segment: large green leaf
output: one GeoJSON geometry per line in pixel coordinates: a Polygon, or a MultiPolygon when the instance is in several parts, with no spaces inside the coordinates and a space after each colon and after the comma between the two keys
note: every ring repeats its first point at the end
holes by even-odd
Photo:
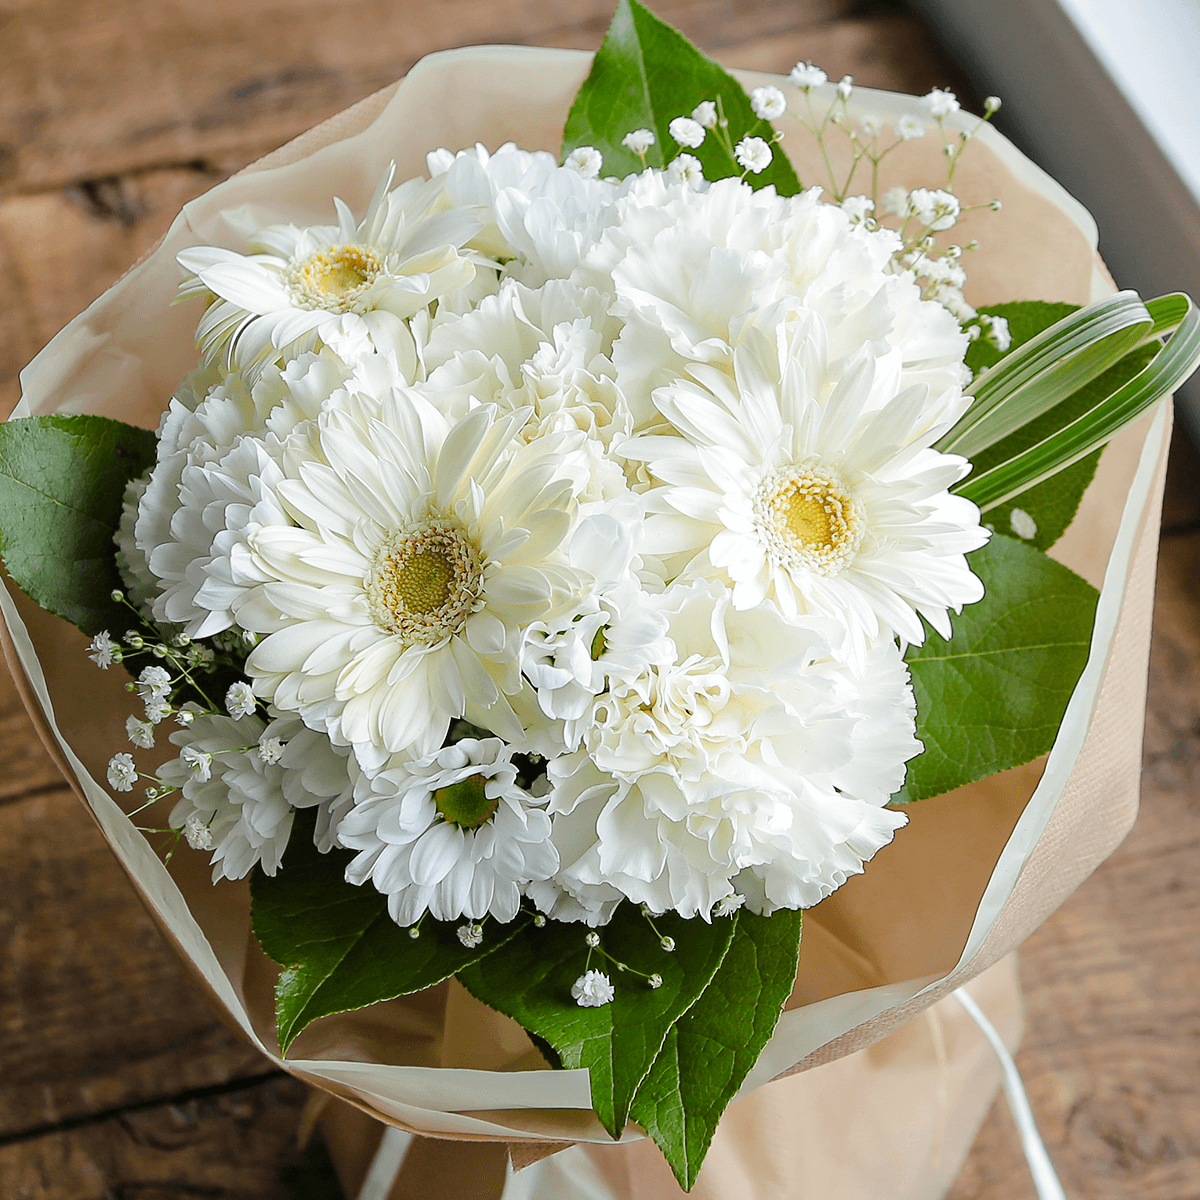
{"type": "Polygon", "coordinates": [[[709,985],[729,946],[735,926],[731,920],[685,920],[672,913],[654,920],[654,929],[636,906],[624,902],[608,925],[599,931],[602,947],[638,972],[661,975],[662,985],[654,989],[632,971],[622,972],[593,951],[590,967],[608,973],[616,989],[615,1000],[601,1007],[581,1007],[571,996],[572,985],[583,974],[589,956],[584,925],[549,922],[542,928],[528,928],[506,945],[504,953],[490,956],[459,973],[459,981],[480,1001],[516,1020],[532,1034],[550,1044],[565,1067],[589,1070],[593,1109],[615,1139],[624,1128],[635,1093],[647,1075],[670,1030],[709,985]],[[675,939],[676,949],[670,953],[660,946],[659,933],[675,939]]]}
{"type": "MultiPolygon", "coordinates": [[[[645,156],[647,165],[661,168],[683,150],[668,134],[670,120],[689,115],[700,102],[720,100],[734,145],[746,134],[772,140],[772,126],[754,114],[745,91],[729,73],[636,0],[619,0],[614,18],[585,83],[576,96],[565,126],[562,153],[564,157],[579,146],[592,146],[603,155],[603,174],[623,177],[642,168],[641,160],[622,144],[622,139],[635,129],[647,128],[656,135],[656,143],[645,156]]],[[[686,150],[700,160],[706,179],[713,180],[743,173],[717,141],[716,131],[710,131],[700,148],[686,150]]],[[[762,174],[746,176],[752,187],[774,185],[781,196],[799,193],[801,184],[780,146],[775,144],[773,162],[762,174]]]]}
{"type": "Polygon", "coordinates": [[[484,923],[484,943],[472,949],[463,945],[454,930],[464,922],[422,921],[417,939],[389,919],[385,898],[369,885],[355,886],[345,881],[345,865],[353,855],[339,850],[322,856],[313,845],[314,812],[298,811],[285,855],[277,875],[269,877],[258,868],[251,882],[252,919],[255,936],[268,956],[286,968],[276,986],[277,1029],[282,1053],[309,1023],[321,1016],[348,1011],[431,987],[495,950],[519,933],[530,918],[523,915],[510,924],[484,923]]]}
{"type": "Polygon", "coordinates": [[[104,417],[88,415],[53,415],[19,419],[0,424],[0,555],[12,580],[43,608],[71,622],[87,634],[126,628],[130,613],[111,599],[111,592],[122,585],[116,568],[113,536],[119,523],[125,486],[155,462],[155,433],[104,417]]]}
{"type": "Polygon", "coordinates": [[[802,913],[784,909],[767,918],[743,911],[736,915],[737,924],[732,942],[715,976],[697,1001],[672,1028],[650,1072],[636,1093],[630,1114],[658,1144],[684,1190],[693,1185],[720,1118],[770,1038],[794,984],[799,955],[802,913]]]}
{"type": "Polygon", "coordinates": [[[1098,593],[1089,584],[1041,552],[1010,537],[995,534],[986,546],[967,557],[986,589],[984,598],[953,618],[953,635],[948,642],[932,631],[924,645],[911,647],[907,654],[917,705],[917,735],[926,749],[910,763],[904,789],[894,800],[900,803],[940,794],[999,771],[1031,761],[1051,749],[1072,691],[1086,663],[1098,593]]]}

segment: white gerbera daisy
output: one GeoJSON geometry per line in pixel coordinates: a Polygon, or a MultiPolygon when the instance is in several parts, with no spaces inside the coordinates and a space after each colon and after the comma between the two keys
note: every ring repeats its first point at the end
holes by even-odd
{"type": "Polygon", "coordinates": [[[370,880],[388,899],[389,914],[401,926],[413,925],[427,910],[435,919],[451,921],[466,917],[475,922],[489,915],[504,923],[516,917],[523,888],[529,881],[547,879],[558,868],[558,854],[549,839],[551,825],[543,806],[517,785],[510,749],[501,740],[466,738],[415,761],[391,765],[373,777],[359,777],[354,806],[343,817],[337,830],[340,844],[360,852],[347,867],[347,880],[358,885],[370,880]]]}
{"type": "Polygon", "coordinates": [[[980,599],[984,590],[963,556],[987,541],[976,506],[946,490],[970,470],[967,460],[928,448],[957,417],[962,404],[932,403],[926,385],[903,387],[899,361],[861,352],[832,384],[824,324],[816,314],[801,312],[793,322],[780,321],[774,339],[750,329],[734,354],[734,380],[714,369],[693,368],[694,381],[680,381],[655,393],[656,402],[682,436],[645,438],[624,448],[627,454],[641,456],[666,486],[655,494],[662,514],[649,521],[645,542],[650,553],[685,549],[698,570],[717,569],[732,581],[735,607],[750,610],[770,598],[789,620],[808,613],[833,618],[846,627],[850,654],[861,663],[866,644],[882,635],[920,644],[925,635],[919,616],[949,637],[948,611],[980,599]]]}
{"type": "Polygon", "coordinates": [[[673,586],[651,603],[667,618],[676,653],[672,662],[649,667],[639,678],[612,682],[578,751],[550,761],[550,806],[562,868],[552,881],[529,888],[535,904],[558,919],[605,920],[615,894],[653,909],[709,919],[715,905],[738,891],[756,912],[809,906],[830,893],[891,837],[906,818],[883,807],[903,781],[906,760],[921,750],[913,735],[915,710],[899,650],[885,641],[872,648],[862,670],[854,671],[830,655],[831,623],[787,624],[770,605],[743,612],[733,608],[727,588],[715,580],[673,586]],[[740,881],[742,875],[768,881],[751,888],[740,881]]]}
{"type": "Polygon", "coordinates": [[[351,802],[352,794],[345,753],[337,751],[326,738],[307,729],[296,716],[277,717],[268,724],[256,714],[235,719],[217,714],[201,714],[185,729],[171,734],[171,742],[181,747],[181,754],[161,767],[159,780],[183,792],[170,817],[170,826],[190,831],[203,826],[210,838],[197,840],[200,846],[212,849],[213,879],[241,879],[259,862],[268,876],[276,873],[288,842],[296,809],[320,805],[315,841],[324,852],[333,846],[333,828],[351,802]],[[277,761],[268,763],[257,753],[259,740],[267,737],[279,739],[285,748],[277,761]]]}
{"type": "Polygon", "coordinates": [[[392,390],[379,401],[362,394],[350,397],[291,438],[279,464],[284,477],[273,489],[293,521],[258,524],[242,537],[237,526],[228,530],[234,579],[228,603],[239,627],[265,636],[246,664],[257,693],[326,732],[339,744],[351,744],[368,770],[394,752],[428,753],[441,744],[451,719],[461,716],[519,742],[523,732],[506,697],[522,689],[517,657],[523,628],[550,610],[555,580],[570,594],[575,578],[555,553],[570,524],[571,484],[556,478],[557,458],[543,442],[524,444],[514,437],[528,411],[499,416],[493,406],[480,406],[452,426],[416,391],[392,390]],[[250,581],[238,596],[237,579],[250,581]]]}
{"type": "Polygon", "coordinates": [[[474,211],[450,207],[439,182],[413,179],[392,190],[394,163],[383,176],[361,222],[341,200],[335,200],[338,224],[306,227],[279,223],[260,230],[249,239],[249,255],[218,247],[193,247],[178,254],[179,263],[191,273],[180,287],[181,295],[215,294],[197,329],[197,342],[205,356],[223,355],[226,363],[252,369],[320,342],[336,349],[366,341],[395,353],[409,378],[416,364],[414,342],[405,321],[440,297],[468,285],[476,274],[473,262],[459,251],[483,224],[474,211]]]}

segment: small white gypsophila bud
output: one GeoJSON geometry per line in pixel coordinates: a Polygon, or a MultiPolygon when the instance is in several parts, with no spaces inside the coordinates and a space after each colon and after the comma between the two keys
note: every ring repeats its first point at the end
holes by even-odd
{"type": "Polygon", "coordinates": [[[621,143],[632,152],[641,157],[655,144],[656,140],[655,134],[648,129],[638,129],[626,134],[621,143]]]}
{"type": "Polygon", "coordinates": [[[686,117],[677,117],[670,122],[669,127],[670,136],[679,144],[690,148],[697,148],[702,144],[706,135],[705,127],[693,119],[686,117]]]}
{"type": "Polygon", "coordinates": [[[257,753],[260,760],[265,766],[277,763],[281,760],[286,745],[280,738],[273,737],[263,737],[258,744],[257,753]]]}
{"type": "Polygon", "coordinates": [[[663,983],[662,975],[654,973],[649,976],[647,981],[650,988],[655,990],[661,987],[663,983]]]}
{"type": "Polygon", "coordinates": [[[600,936],[594,931],[590,931],[586,934],[585,941],[588,947],[593,948],[597,948],[600,944],[600,936]]]}
{"type": "Polygon", "coordinates": [[[853,79],[851,75],[846,75],[837,83],[837,95],[844,101],[849,99],[853,90],[853,79]]]}
{"type": "Polygon", "coordinates": [[[172,640],[174,645],[179,648],[185,648],[192,644],[192,638],[185,633],[178,633],[172,640]]]}
{"type": "Polygon", "coordinates": [[[100,668],[107,670],[110,665],[121,660],[119,648],[107,630],[98,634],[91,640],[88,657],[100,668]]]}
{"type": "Polygon", "coordinates": [[[157,658],[164,658],[168,656],[169,650],[167,646],[161,643],[156,643],[151,648],[151,653],[157,658]]]}
{"type": "Polygon", "coordinates": [[[713,101],[706,100],[697,105],[691,115],[692,119],[706,129],[712,129],[716,127],[718,122],[718,114],[716,106],[713,101]]]}
{"type": "Polygon", "coordinates": [[[1037,533],[1037,525],[1030,515],[1020,508],[1013,508],[1010,515],[1010,524],[1013,532],[1019,537],[1026,540],[1034,538],[1037,533]]]}
{"type": "Polygon", "coordinates": [[[468,948],[475,948],[483,942],[483,929],[479,923],[469,922],[457,927],[456,933],[461,943],[468,948]]]}
{"type": "Polygon", "coordinates": [[[564,166],[576,171],[585,178],[597,178],[604,162],[601,153],[593,147],[586,146],[576,148],[566,158],[564,166]]]}
{"type": "Polygon", "coordinates": [[[738,164],[743,167],[745,171],[757,174],[762,172],[772,163],[773,153],[769,144],[763,139],[759,137],[745,137],[735,146],[735,158],[738,164]]]}
{"type": "Polygon", "coordinates": [[[994,347],[1002,353],[1006,352],[1010,349],[1012,342],[1010,327],[1007,319],[999,316],[992,316],[986,320],[988,325],[987,339],[994,347]]]}
{"type": "Polygon", "coordinates": [[[185,728],[189,727],[194,721],[197,713],[191,706],[186,706],[175,713],[175,718],[176,722],[180,727],[185,728]]]}
{"type": "Polygon", "coordinates": [[[131,648],[139,650],[144,648],[145,644],[143,636],[137,630],[127,630],[123,637],[124,642],[131,648]]]}
{"type": "Polygon", "coordinates": [[[683,184],[695,188],[704,181],[703,170],[700,162],[695,156],[684,153],[675,157],[668,165],[666,173],[669,180],[673,183],[683,184]]]}
{"type": "Polygon", "coordinates": [[[420,930],[418,926],[411,926],[408,931],[409,937],[414,940],[419,939],[420,935],[420,930]]]}
{"type": "Polygon", "coordinates": [[[669,936],[664,936],[660,938],[660,944],[663,950],[668,952],[672,952],[675,950],[676,946],[674,939],[669,936]]]}
{"type": "Polygon", "coordinates": [[[539,913],[534,916],[533,923],[536,928],[543,928],[546,924],[546,917],[542,914],[539,913]]]}
{"type": "Polygon", "coordinates": [[[783,115],[787,110],[787,101],[782,91],[777,87],[769,85],[754,88],[750,93],[750,100],[752,109],[757,116],[766,120],[774,120],[783,115]]]}
{"type": "Polygon", "coordinates": [[[238,681],[231,685],[226,694],[225,703],[228,713],[235,719],[247,717],[254,713],[256,709],[256,700],[249,684],[243,681],[238,681]]]}
{"type": "Polygon", "coordinates": [[[184,825],[184,836],[190,848],[197,850],[211,850],[214,845],[214,840],[211,832],[197,813],[192,813],[186,819],[184,825]]]}
{"type": "Polygon", "coordinates": [[[130,741],[140,749],[149,749],[154,747],[155,743],[154,724],[148,721],[141,720],[132,715],[127,718],[125,728],[130,741]]]}
{"type": "Polygon", "coordinates": [[[989,206],[993,212],[1000,212],[1003,206],[1001,201],[997,198],[990,201],[989,206]]]}
{"type": "Polygon", "coordinates": [[[116,791],[127,792],[132,790],[138,774],[133,758],[129,753],[118,753],[110,759],[107,769],[107,779],[110,786],[116,791]]]}
{"type": "Polygon", "coordinates": [[[1002,105],[1002,101],[1000,97],[993,95],[986,98],[984,102],[985,113],[990,116],[999,110],[1002,105]]]}
{"type": "Polygon", "coordinates": [[[115,602],[121,602],[125,599],[123,591],[119,589],[113,589],[110,594],[111,599],[115,602]]]}
{"type": "Polygon", "coordinates": [[[925,125],[915,116],[911,114],[904,114],[897,121],[894,127],[895,132],[898,137],[905,141],[925,137],[925,125]]]}
{"type": "Polygon", "coordinates": [[[924,227],[932,232],[943,231],[950,228],[956,223],[961,212],[961,206],[958,199],[953,193],[940,189],[931,189],[919,188],[912,191],[909,198],[912,212],[924,227]]]}
{"type": "Polygon", "coordinates": [[[866,139],[874,139],[883,131],[884,121],[880,116],[873,114],[866,114],[858,119],[858,130],[866,139]]]}
{"type": "Polygon", "coordinates": [[[806,91],[813,87],[821,86],[827,82],[828,76],[823,70],[815,66],[809,61],[797,63],[790,73],[789,77],[794,86],[806,91]]]}
{"type": "Polygon", "coordinates": [[[180,753],[180,759],[186,766],[194,780],[201,783],[210,781],[213,757],[211,753],[200,750],[193,746],[185,746],[180,753]]]}
{"type": "Polygon", "coordinates": [[[612,1002],[615,996],[615,990],[608,975],[595,970],[588,970],[585,974],[578,978],[573,985],[571,991],[572,996],[580,1007],[601,1007],[612,1002]]]}
{"type": "Polygon", "coordinates": [[[866,196],[848,196],[842,202],[840,207],[848,216],[852,222],[861,223],[874,208],[874,201],[866,196]]]}
{"type": "Polygon", "coordinates": [[[745,904],[745,895],[736,892],[719,900],[714,907],[713,912],[716,917],[725,917],[730,916],[745,904]]]}
{"type": "Polygon", "coordinates": [[[170,692],[172,681],[171,675],[165,668],[157,666],[147,666],[139,675],[137,681],[137,691],[144,700],[165,700],[170,692]]]}
{"type": "Polygon", "coordinates": [[[943,118],[960,109],[960,105],[954,93],[945,89],[933,88],[923,99],[932,116],[938,119],[943,118]]]}
{"type": "Polygon", "coordinates": [[[905,188],[898,186],[886,190],[882,198],[882,204],[885,211],[896,216],[902,217],[907,215],[909,210],[909,193],[905,188]]]}
{"type": "Polygon", "coordinates": [[[956,152],[955,147],[951,144],[948,143],[942,146],[942,153],[947,157],[953,157],[956,152]]]}

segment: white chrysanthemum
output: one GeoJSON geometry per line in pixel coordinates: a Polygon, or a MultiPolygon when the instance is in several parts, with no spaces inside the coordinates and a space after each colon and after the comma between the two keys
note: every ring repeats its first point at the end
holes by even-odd
{"type": "Polygon", "coordinates": [[[880,356],[900,351],[905,383],[928,382],[935,396],[960,389],[970,377],[962,362],[968,340],[955,320],[938,304],[924,301],[912,275],[895,272],[893,256],[901,243],[893,230],[872,230],[836,206],[821,202],[819,188],[785,199],[766,189],[755,191],[737,179],[718,180],[701,193],[670,183],[662,173],[648,172],[631,183],[628,194],[616,204],[617,216],[572,278],[601,290],[615,289],[614,313],[627,322],[612,351],[617,380],[635,418],[650,420],[649,392],[685,373],[693,361],[727,366],[744,328],[765,308],[789,298],[820,314],[826,326],[831,364],[848,359],[866,347],[880,356]]]}
{"type": "Polygon", "coordinates": [[[493,406],[478,407],[453,426],[418,393],[395,390],[378,400],[351,396],[292,438],[279,464],[285,477],[273,489],[292,521],[254,526],[243,536],[232,527],[229,560],[236,570],[229,605],[239,627],[265,636],[246,662],[256,693],[353,747],[367,769],[396,752],[428,753],[442,742],[451,720],[463,715],[517,743],[523,733],[506,697],[522,689],[517,656],[522,630],[550,610],[555,586],[575,591],[572,572],[560,566],[555,550],[570,526],[571,484],[558,478],[553,447],[515,439],[528,411],[499,416],[493,406]],[[238,596],[238,578],[248,583],[238,596]]]}
{"type": "Polygon", "coordinates": [[[944,396],[931,399],[927,385],[904,386],[901,355],[875,357],[865,348],[838,371],[831,371],[826,329],[817,314],[802,312],[775,327],[773,340],[759,330],[750,330],[734,354],[734,380],[713,369],[694,368],[695,381],[681,381],[654,394],[657,403],[682,436],[644,438],[624,451],[642,457],[667,486],[655,493],[662,515],[651,518],[645,539],[648,551],[683,550],[700,557],[696,569],[716,568],[732,581],[735,606],[750,610],[770,598],[788,619],[811,613],[837,620],[847,631],[848,651],[860,662],[867,642],[896,634],[914,644],[924,641],[922,616],[947,638],[951,632],[947,612],[982,598],[983,588],[963,556],[988,540],[976,506],[946,490],[969,471],[967,460],[929,448],[959,415],[965,400],[944,396]]]}
{"type": "Polygon", "coordinates": [[[466,738],[419,759],[389,766],[374,776],[358,778],[354,804],[338,826],[339,843],[359,852],[347,867],[347,880],[358,885],[370,881],[387,898],[390,917],[402,926],[412,925],[427,911],[436,919],[450,921],[465,917],[475,921],[489,915],[504,923],[517,915],[523,888],[529,881],[547,879],[558,867],[557,853],[549,838],[551,825],[543,805],[518,786],[510,748],[499,740],[466,738]]]}
{"type": "Polygon", "coordinates": [[[394,352],[410,378],[416,363],[414,344],[405,321],[440,297],[470,284],[476,267],[460,250],[481,227],[481,217],[466,208],[450,208],[439,182],[413,179],[392,190],[394,164],[385,173],[360,223],[341,200],[335,200],[338,224],[304,227],[284,223],[261,229],[249,239],[249,255],[217,247],[193,247],[178,254],[179,263],[191,273],[180,289],[183,296],[211,293],[218,298],[207,309],[197,329],[197,343],[208,357],[223,353],[226,363],[252,369],[320,342],[334,348],[367,340],[377,347],[394,352]]]}
{"type": "Polygon", "coordinates": [[[213,880],[242,878],[259,862],[269,876],[277,871],[291,832],[295,809],[320,805],[315,842],[325,852],[334,845],[334,826],[349,806],[352,794],[345,755],[293,716],[277,716],[269,724],[256,715],[235,718],[202,713],[185,729],[172,734],[171,741],[182,749],[180,755],[160,768],[159,780],[183,792],[170,817],[171,826],[189,831],[202,826],[212,839],[203,848],[212,848],[213,880]],[[285,747],[278,761],[267,764],[257,752],[258,742],[265,737],[277,738],[285,747]]]}
{"type": "Polygon", "coordinates": [[[738,612],[720,582],[700,581],[671,588],[653,603],[667,617],[676,652],[673,662],[651,667],[639,679],[615,683],[597,705],[596,717],[579,750],[549,763],[552,835],[564,865],[552,881],[528,889],[537,906],[559,919],[606,920],[615,897],[708,920],[716,904],[738,892],[759,912],[812,905],[836,888],[883,844],[906,819],[883,807],[904,778],[906,760],[921,750],[913,735],[915,708],[898,648],[883,641],[871,649],[862,671],[854,671],[830,656],[830,624],[788,625],[770,605],[738,612]]]}

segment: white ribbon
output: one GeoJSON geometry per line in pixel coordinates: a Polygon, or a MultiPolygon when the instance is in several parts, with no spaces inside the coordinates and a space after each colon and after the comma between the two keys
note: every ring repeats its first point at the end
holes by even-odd
{"type": "Polygon", "coordinates": [[[1001,1063],[1004,1075],[1003,1084],[1005,1095],[1019,1133],[1023,1150],[1040,1200],[1066,1200],[1066,1196],[1042,1140],[1018,1070],[1013,1059],[999,1034],[972,997],[961,987],[954,990],[953,995],[977,1024],[991,1045],[1001,1063]]]}

